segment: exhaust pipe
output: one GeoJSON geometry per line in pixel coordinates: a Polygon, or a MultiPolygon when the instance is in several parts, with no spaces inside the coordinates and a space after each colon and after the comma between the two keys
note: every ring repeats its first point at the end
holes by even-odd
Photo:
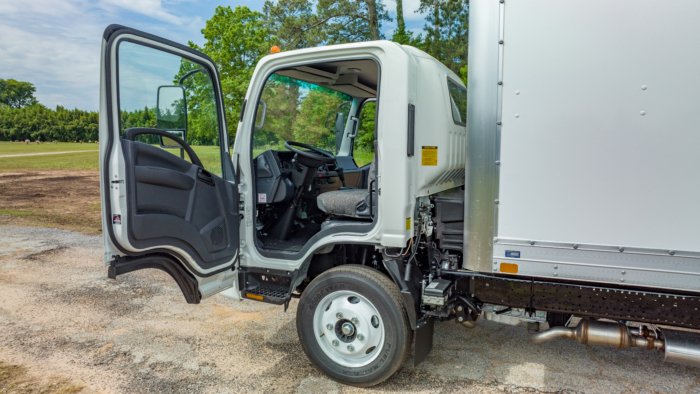
{"type": "Polygon", "coordinates": [[[669,330],[663,331],[665,344],[664,349],[664,361],[679,364],[700,367],[700,341],[697,334],[689,332],[669,330]]]}
{"type": "Polygon", "coordinates": [[[577,326],[572,328],[562,327],[555,327],[539,333],[539,323],[528,323],[528,335],[531,341],[535,343],[546,342],[558,338],[574,339],[580,343],[593,346],[601,346],[622,349],[628,349],[634,347],[644,348],[648,350],[658,350],[664,352],[664,361],[669,362],[700,367],[700,336],[694,333],[668,330],[662,332],[652,331],[645,327],[640,327],[638,335],[631,333],[629,327],[622,323],[604,322],[593,320],[581,320],[577,326]]]}

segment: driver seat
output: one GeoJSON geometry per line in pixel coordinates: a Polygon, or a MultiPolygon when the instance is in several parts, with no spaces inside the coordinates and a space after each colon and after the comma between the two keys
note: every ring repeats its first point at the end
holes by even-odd
{"type": "Polygon", "coordinates": [[[326,192],[317,196],[317,204],[320,210],[331,216],[342,216],[354,218],[367,219],[371,218],[370,199],[370,190],[374,177],[376,156],[371,163],[368,178],[368,189],[349,189],[326,192]]]}

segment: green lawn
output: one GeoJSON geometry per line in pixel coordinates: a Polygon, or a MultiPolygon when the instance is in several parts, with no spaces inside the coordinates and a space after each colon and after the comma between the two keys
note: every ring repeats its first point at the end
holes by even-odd
{"type": "Polygon", "coordinates": [[[26,144],[23,142],[12,142],[0,141],[0,155],[37,153],[52,152],[75,151],[91,150],[98,151],[99,149],[99,145],[95,143],[65,143],[61,142],[54,144],[44,143],[40,144],[32,143],[26,144]]]}
{"type": "Polygon", "coordinates": [[[375,152],[359,150],[359,149],[354,151],[354,158],[356,163],[358,167],[361,167],[367,164],[371,163],[374,157],[374,153],[375,152]]]}
{"type": "MultiPolygon", "coordinates": [[[[23,169],[59,168],[89,170],[99,170],[99,157],[97,144],[62,143],[52,144],[31,144],[4,142],[0,142],[0,155],[71,151],[85,150],[87,152],[30,156],[10,157],[0,158],[0,171],[16,170],[23,169]]],[[[204,165],[207,170],[221,176],[220,151],[218,146],[191,146],[204,165]]],[[[356,150],[355,159],[358,166],[362,166],[371,162],[373,156],[373,152],[367,152],[356,150]]],[[[266,148],[253,150],[254,156],[260,155],[266,148]]],[[[179,149],[167,149],[172,153],[179,156],[179,149]]],[[[184,158],[188,159],[186,153],[184,158]]]]}
{"type": "Polygon", "coordinates": [[[43,155],[15,157],[0,158],[0,171],[28,169],[59,168],[89,170],[99,170],[99,154],[96,150],[95,152],[86,152],[62,154],[43,155]]]}

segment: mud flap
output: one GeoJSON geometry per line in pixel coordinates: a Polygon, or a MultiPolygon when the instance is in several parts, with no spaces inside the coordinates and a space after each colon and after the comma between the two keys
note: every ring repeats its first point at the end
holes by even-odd
{"type": "Polygon", "coordinates": [[[410,324],[412,329],[416,330],[419,322],[420,304],[420,288],[413,283],[406,283],[403,278],[404,276],[404,270],[403,263],[399,264],[397,260],[384,260],[383,262],[386,269],[399,288],[403,300],[405,304],[410,324]]]}
{"type": "Polygon", "coordinates": [[[434,321],[433,317],[429,317],[417,325],[414,336],[414,367],[420,364],[426,359],[432,348],[433,342],[434,321]]]}

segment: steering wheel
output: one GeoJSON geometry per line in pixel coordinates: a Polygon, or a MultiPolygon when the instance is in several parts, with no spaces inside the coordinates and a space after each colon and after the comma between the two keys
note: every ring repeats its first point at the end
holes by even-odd
{"type": "Polygon", "coordinates": [[[334,163],[336,159],[334,155],[330,153],[309,145],[293,141],[285,141],[284,146],[291,151],[297,154],[298,159],[300,163],[312,167],[318,167],[324,164],[334,163]],[[308,150],[302,150],[297,148],[303,148],[308,150]]]}

